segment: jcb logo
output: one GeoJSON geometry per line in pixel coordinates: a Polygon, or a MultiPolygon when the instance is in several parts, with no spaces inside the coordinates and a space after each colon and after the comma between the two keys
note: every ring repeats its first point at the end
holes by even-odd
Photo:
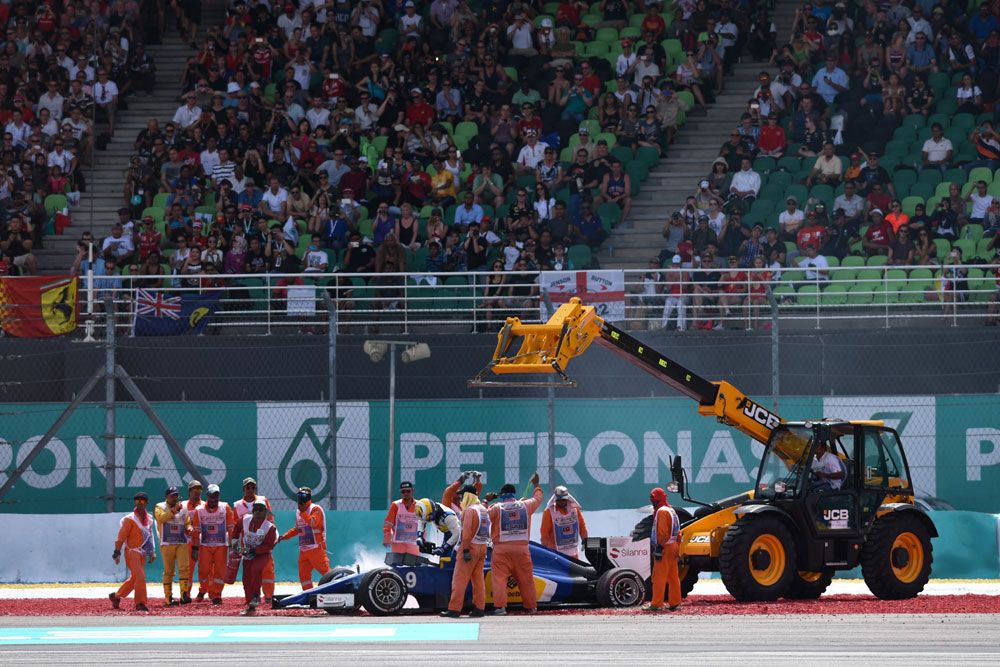
{"type": "Polygon", "coordinates": [[[764,408],[748,399],[744,399],[743,412],[747,416],[770,429],[776,428],[780,423],[780,419],[775,415],[764,408]]]}
{"type": "Polygon", "coordinates": [[[829,509],[823,511],[823,517],[825,521],[849,520],[849,510],[845,509],[829,509]]]}

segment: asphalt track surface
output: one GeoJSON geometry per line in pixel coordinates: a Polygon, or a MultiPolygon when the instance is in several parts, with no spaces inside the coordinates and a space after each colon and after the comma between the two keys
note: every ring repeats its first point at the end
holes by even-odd
{"type": "MultiPolygon", "coordinates": [[[[0,647],[0,664],[55,665],[266,664],[330,664],[413,665],[470,664],[503,665],[595,664],[608,665],[664,664],[709,665],[756,664],[848,665],[925,664],[999,665],[1000,661],[1000,613],[996,614],[856,615],[707,616],[700,617],[663,614],[636,616],[517,615],[479,620],[477,639],[468,641],[374,642],[366,641],[266,644],[137,644],[17,646],[0,647]]],[[[205,625],[207,618],[113,617],[6,617],[0,620],[0,628],[94,627],[111,628],[205,625]]],[[[265,623],[295,627],[385,623],[388,627],[412,623],[451,624],[472,622],[423,617],[386,621],[370,618],[223,618],[212,624],[248,628],[265,623]]]]}

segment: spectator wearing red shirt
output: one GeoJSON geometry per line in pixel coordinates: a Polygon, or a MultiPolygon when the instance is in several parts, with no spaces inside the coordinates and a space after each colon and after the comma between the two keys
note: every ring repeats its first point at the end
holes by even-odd
{"type": "Polygon", "coordinates": [[[799,230],[796,237],[796,245],[800,254],[805,254],[805,249],[810,246],[817,249],[821,248],[825,240],[826,233],[824,227],[819,223],[816,211],[810,211],[807,216],[807,220],[799,230]]]}
{"type": "MultiPolygon", "coordinates": [[[[648,13],[644,18],[640,26],[643,33],[650,31],[654,33],[655,42],[660,42],[667,26],[663,18],[658,14],[656,5],[650,5],[648,8],[648,13]]],[[[647,40],[647,44],[652,43],[647,40]]]]}
{"type": "Polygon", "coordinates": [[[432,181],[430,177],[422,168],[418,161],[412,161],[408,163],[407,170],[402,178],[403,188],[403,202],[407,202],[416,207],[421,207],[425,205],[430,198],[433,187],[432,181]]]}
{"type": "Polygon", "coordinates": [[[524,137],[529,129],[534,130],[539,137],[542,133],[543,125],[541,118],[535,114],[535,106],[529,102],[525,102],[522,106],[522,116],[517,125],[518,133],[524,137]]]}
{"type": "Polygon", "coordinates": [[[350,189],[353,194],[358,195],[358,200],[364,197],[368,189],[368,161],[366,156],[359,156],[350,169],[352,170],[342,176],[338,185],[343,193],[350,189]]]}
{"type": "Polygon", "coordinates": [[[784,130],[778,123],[778,118],[776,113],[772,112],[768,117],[766,125],[760,130],[758,142],[759,156],[778,158],[782,157],[787,146],[787,138],[784,130]]]}
{"type": "Polygon", "coordinates": [[[581,65],[581,72],[583,76],[582,85],[596,98],[600,93],[603,88],[603,83],[600,77],[594,71],[589,62],[585,61],[581,65]]]}
{"type": "Polygon", "coordinates": [[[323,95],[330,103],[336,103],[338,99],[347,95],[348,89],[348,85],[338,73],[330,73],[324,81],[322,89],[323,95]]]}
{"type": "Polygon", "coordinates": [[[884,211],[889,209],[891,201],[891,197],[884,190],[883,184],[875,183],[872,186],[872,190],[867,197],[870,210],[878,209],[880,211],[884,211]]]}
{"type": "Polygon", "coordinates": [[[434,107],[424,101],[422,91],[418,88],[414,87],[410,92],[411,102],[407,107],[405,113],[405,117],[408,125],[412,126],[419,123],[428,128],[434,121],[435,117],[435,112],[434,107]]]}
{"type": "Polygon", "coordinates": [[[581,15],[580,7],[586,7],[586,5],[578,2],[564,0],[559,5],[556,12],[556,19],[557,25],[562,26],[564,25],[569,27],[574,28],[579,24],[581,15]]]}
{"type": "Polygon", "coordinates": [[[141,260],[145,260],[151,253],[159,251],[162,235],[156,230],[154,220],[152,216],[146,215],[143,219],[143,229],[139,232],[138,237],[139,256],[141,260]]]}
{"type": "Polygon", "coordinates": [[[892,227],[890,223],[884,219],[881,209],[875,209],[870,214],[871,223],[862,240],[862,244],[868,256],[881,255],[887,255],[888,249],[894,238],[892,227]]]}

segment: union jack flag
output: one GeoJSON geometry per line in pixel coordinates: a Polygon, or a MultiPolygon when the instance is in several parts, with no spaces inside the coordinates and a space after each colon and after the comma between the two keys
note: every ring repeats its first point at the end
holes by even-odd
{"type": "Polygon", "coordinates": [[[179,319],[182,308],[181,303],[182,299],[178,296],[170,297],[159,291],[150,291],[139,289],[137,293],[136,304],[136,314],[140,316],[164,317],[176,320],[179,319]]]}

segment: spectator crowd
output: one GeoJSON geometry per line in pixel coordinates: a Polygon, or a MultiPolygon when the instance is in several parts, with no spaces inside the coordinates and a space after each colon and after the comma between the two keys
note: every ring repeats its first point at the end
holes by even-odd
{"type": "Polygon", "coordinates": [[[83,166],[93,163],[93,148],[103,148],[114,134],[117,115],[129,96],[150,91],[155,84],[155,70],[143,47],[146,27],[140,17],[147,4],[155,9],[156,1],[117,0],[109,3],[69,2],[38,2],[15,0],[0,4],[0,126],[4,130],[0,147],[0,275],[34,274],[38,266],[34,251],[42,246],[45,235],[61,230],[68,220],[55,218],[87,189],[83,166]]]}
{"type": "MultiPolygon", "coordinates": [[[[328,2],[305,0],[270,5],[237,1],[228,3],[224,25],[208,26],[185,70],[179,105],[171,118],[155,119],[136,137],[119,223],[103,241],[95,270],[138,274],[154,285],[172,275],[278,272],[427,273],[588,268],[614,226],[630,212],[632,199],[649,170],[667,151],[686,114],[711,102],[723,86],[725,73],[749,42],[766,56],[772,46],[755,45],[749,28],[767,16],[752,3],[716,2],[667,6],[658,0],[583,2],[481,2],[468,0],[328,2]]],[[[75,270],[89,268],[83,249],[75,270]]]]}
{"type": "MultiPolygon", "coordinates": [[[[886,274],[891,280],[889,299],[943,300],[946,310],[969,298],[970,284],[978,300],[991,301],[989,323],[995,322],[1000,269],[967,269],[960,264],[996,264],[1000,217],[1000,143],[994,107],[1000,70],[1000,26],[995,5],[926,2],[850,3],[806,2],[796,9],[790,40],[767,53],[774,70],[760,72],[758,85],[741,118],[681,209],[672,213],[663,228],[664,248],[652,261],[642,288],[642,303],[655,305],[653,319],[685,329],[690,307],[696,328],[720,328],[729,317],[752,326],[764,302],[768,283],[783,300],[794,301],[799,281],[818,283],[828,304],[869,303],[886,274]],[[862,267],[879,267],[874,275],[862,267]],[[858,270],[829,271],[841,266],[858,270]]],[[[799,290],[798,301],[813,304],[818,297],[815,284],[799,290]]]]}

